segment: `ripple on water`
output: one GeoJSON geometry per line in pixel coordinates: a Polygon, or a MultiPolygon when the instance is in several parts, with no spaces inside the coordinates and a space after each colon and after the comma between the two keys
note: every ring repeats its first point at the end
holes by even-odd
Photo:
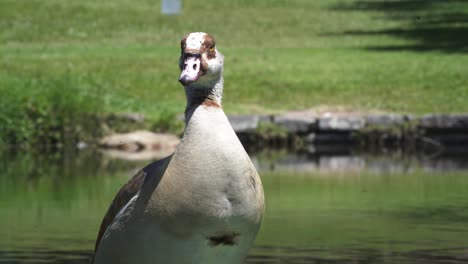
{"type": "MultiPolygon", "coordinates": [[[[319,264],[347,264],[351,263],[374,264],[406,263],[411,264],[440,264],[444,263],[459,264],[468,262],[468,248],[456,248],[434,249],[429,250],[422,249],[402,252],[382,251],[374,249],[366,249],[362,248],[354,249],[326,250],[328,249],[309,249],[289,247],[279,247],[259,246],[254,248],[254,253],[247,258],[246,263],[250,264],[259,263],[270,264],[277,263],[300,264],[306,263],[319,264]]],[[[42,264],[46,263],[55,264],[89,264],[92,258],[92,251],[48,251],[42,250],[36,251],[32,250],[28,251],[13,250],[11,251],[0,251],[0,264],[18,264],[22,263],[35,264],[42,264]]]]}

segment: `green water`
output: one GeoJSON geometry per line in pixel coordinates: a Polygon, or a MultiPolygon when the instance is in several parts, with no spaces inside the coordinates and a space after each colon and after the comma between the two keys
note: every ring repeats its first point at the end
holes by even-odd
{"type": "MultiPolygon", "coordinates": [[[[266,195],[267,209],[260,233],[247,263],[468,263],[468,171],[448,172],[426,172],[417,169],[404,173],[390,173],[348,172],[344,169],[340,172],[261,172],[266,195]]],[[[0,160],[0,263],[89,263],[97,231],[102,217],[117,189],[139,168],[148,162],[130,162],[108,159],[97,153],[83,153],[77,156],[60,155],[44,158],[39,155],[2,154],[0,160]]]]}

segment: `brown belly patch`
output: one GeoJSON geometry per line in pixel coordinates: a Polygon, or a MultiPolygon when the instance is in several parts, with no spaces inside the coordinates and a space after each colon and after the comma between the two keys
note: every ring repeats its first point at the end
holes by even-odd
{"type": "Polygon", "coordinates": [[[233,232],[231,233],[224,233],[217,235],[211,236],[207,238],[208,240],[208,244],[213,247],[216,246],[222,245],[231,246],[236,245],[238,242],[238,238],[240,235],[239,233],[233,232]]]}

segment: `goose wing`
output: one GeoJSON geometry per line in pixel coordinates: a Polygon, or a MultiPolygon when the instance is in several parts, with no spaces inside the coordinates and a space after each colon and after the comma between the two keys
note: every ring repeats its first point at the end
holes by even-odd
{"type": "Polygon", "coordinates": [[[121,188],[116,195],[108,209],[101,223],[95,245],[95,253],[97,250],[100,242],[107,229],[112,223],[122,208],[124,208],[127,204],[140,190],[148,179],[146,177],[152,177],[161,178],[172,156],[170,156],[163,159],[154,162],[150,164],[141,170],[137,173],[123,186],[121,188]]]}

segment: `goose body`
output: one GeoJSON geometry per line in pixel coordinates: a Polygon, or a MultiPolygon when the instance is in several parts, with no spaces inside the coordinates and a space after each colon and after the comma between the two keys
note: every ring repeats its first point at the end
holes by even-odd
{"type": "Polygon", "coordinates": [[[214,38],[204,33],[191,33],[182,40],[182,53],[180,61],[182,73],[180,80],[184,85],[187,97],[186,124],[184,134],[179,145],[171,156],[151,164],[141,170],[120,190],[104,218],[96,244],[94,263],[130,264],[163,263],[242,263],[254,241],[259,228],[264,209],[263,187],[255,168],[232,128],[221,106],[223,57],[214,47],[214,38]]]}

